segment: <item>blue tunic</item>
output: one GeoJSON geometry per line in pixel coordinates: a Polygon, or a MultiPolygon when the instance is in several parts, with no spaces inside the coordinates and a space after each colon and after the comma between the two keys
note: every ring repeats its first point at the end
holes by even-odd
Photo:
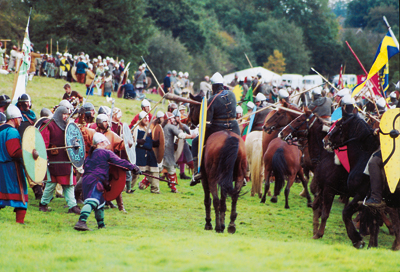
{"type": "Polygon", "coordinates": [[[113,164],[128,170],[133,170],[134,165],[128,162],[127,160],[121,159],[110,150],[102,149],[97,149],[93,151],[92,155],[87,157],[84,164],[84,173],[82,181],[83,197],[87,202],[89,200],[97,202],[99,210],[106,203],[103,196],[104,188],[102,182],[109,179],[109,164],[113,164]]]}
{"type": "Polygon", "coordinates": [[[18,130],[7,124],[5,124],[0,126],[0,207],[10,206],[16,208],[27,208],[28,204],[28,197],[27,184],[24,172],[22,166],[22,159],[16,159],[11,157],[7,150],[6,142],[14,139],[18,139],[21,144],[21,138],[18,130]],[[25,200],[25,204],[23,204],[20,187],[19,186],[17,172],[17,167],[20,174],[23,191],[23,196],[25,200]]]}
{"type": "MultiPolygon", "coordinates": [[[[143,167],[145,166],[154,167],[158,167],[157,160],[154,152],[152,148],[153,146],[153,141],[151,137],[151,134],[147,134],[145,141],[145,144],[142,146],[136,145],[136,164],[143,167]]],[[[138,132],[137,137],[138,139],[142,139],[145,133],[146,132],[138,128],[138,132]]]]}

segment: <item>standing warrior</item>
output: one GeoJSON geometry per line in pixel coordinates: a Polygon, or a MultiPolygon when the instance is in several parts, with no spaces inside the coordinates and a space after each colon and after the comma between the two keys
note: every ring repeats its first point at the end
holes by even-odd
{"type": "Polygon", "coordinates": [[[317,88],[312,90],[313,98],[313,102],[309,105],[309,109],[315,114],[316,114],[323,119],[330,121],[332,113],[332,101],[331,99],[326,97],[322,97],[320,88],[317,88]]]}
{"type": "Polygon", "coordinates": [[[22,117],[20,110],[15,105],[10,105],[6,111],[6,116],[7,122],[0,126],[0,172],[0,210],[6,206],[14,207],[14,211],[16,214],[16,222],[23,224],[28,204],[28,198],[27,185],[24,172],[21,163],[22,154],[21,141],[21,137],[17,130],[21,123],[22,117]]]}
{"type": "MultiPolygon", "coordinates": [[[[55,189],[58,183],[63,187],[64,195],[69,208],[68,213],[80,214],[80,210],[76,202],[74,192],[74,185],[76,185],[76,177],[74,173],[73,167],[68,157],[66,149],[47,150],[49,164],[48,168],[51,176],[51,181],[46,183],[42,198],[39,205],[39,211],[48,212],[49,210],[47,206],[51,201],[55,189]]],[[[59,106],[56,110],[53,117],[54,122],[51,122],[41,133],[45,142],[46,148],[65,147],[65,131],[67,124],[67,120],[69,116],[69,112],[67,108],[63,106],[59,106]]],[[[48,121],[43,123],[50,122],[48,121]]]]}
{"type": "Polygon", "coordinates": [[[163,127],[164,131],[165,143],[165,149],[163,161],[163,167],[168,171],[167,177],[170,182],[169,187],[171,188],[171,192],[177,193],[177,188],[176,190],[175,184],[177,181],[177,177],[175,168],[176,164],[174,154],[174,138],[176,137],[182,139],[192,139],[196,136],[188,134],[181,131],[177,126],[173,125],[174,121],[174,115],[168,111],[165,116],[165,120],[164,122],[165,126],[163,127]]]}
{"type": "MultiPolygon", "coordinates": [[[[156,157],[154,152],[152,148],[159,146],[159,140],[158,143],[154,141],[153,142],[150,131],[145,131],[148,129],[150,130],[149,125],[149,119],[147,115],[146,117],[146,112],[143,111],[139,113],[139,124],[133,132],[133,137],[137,143],[136,148],[136,156],[137,160],[136,162],[142,173],[143,172],[147,172],[154,176],[159,176],[159,170],[156,157]]],[[[159,185],[159,180],[145,176],[143,180],[139,184],[139,189],[144,190],[151,184],[151,193],[160,194],[159,185]]]]}
{"type": "MultiPolygon", "coordinates": [[[[237,104],[235,94],[229,90],[225,90],[223,84],[223,76],[217,71],[211,78],[213,94],[208,100],[207,121],[210,121],[210,125],[207,124],[205,136],[205,142],[212,133],[224,130],[229,130],[240,136],[240,130],[236,118],[236,108],[237,104]]],[[[197,172],[198,158],[198,137],[195,137],[192,143],[192,153],[194,160],[194,173],[190,185],[193,186],[200,182],[201,178],[201,172],[197,172]]]]}
{"type": "Polygon", "coordinates": [[[82,183],[83,185],[83,194],[85,201],[78,221],[74,227],[75,230],[86,231],[90,230],[87,225],[86,222],[92,210],[95,210],[95,216],[99,229],[105,228],[104,219],[104,209],[105,201],[103,195],[104,190],[109,191],[111,188],[108,182],[109,178],[109,162],[132,171],[136,174],[140,174],[139,168],[125,160],[121,159],[111,151],[106,148],[111,144],[104,135],[100,133],[96,133],[93,137],[93,145],[90,150],[89,155],[86,159],[84,165],[84,171],[82,183]]]}

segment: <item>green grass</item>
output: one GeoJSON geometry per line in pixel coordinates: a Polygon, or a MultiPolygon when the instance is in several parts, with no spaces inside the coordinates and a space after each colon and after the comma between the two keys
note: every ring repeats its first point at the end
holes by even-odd
{"type": "MultiPolygon", "coordinates": [[[[49,213],[39,213],[38,208],[38,201],[34,199],[32,191],[29,191],[29,206],[25,225],[16,224],[12,208],[8,207],[0,211],[0,271],[260,271],[400,271],[399,253],[390,250],[394,237],[389,235],[386,227],[381,227],[378,249],[354,249],[346,233],[341,217],[342,204],[335,200],[324,237],[318,240],[312,240],[312,210],[306,207],[306,199],[299,196],[302,187],[296,183],[292,188],[289,201],[290,210],[284,209],[284,195],[280,195],[276,204],[269,202],[260,205],[259,199],[246,194],[238,202],[237,232],[233,235],[226,233],[221,234],[204,230],[204,218],[203,191],[200,184],[191,188],[188,181],[180,181],[179,194],[171,194],[165,183],[160,183],[161,195],[150,194],[149,189],[144,191],[138,190],[132,195],[122,193],[127,213],[122,213],[115,209],[105,211],[106,229],[97,230],[94,215],[89,216],[88,226],[95,231],[89,232],[78,232],[72,229],[79,216],[67,213],[65,199],[54,199],[49,205],[53,210],[49,213]]],[[[62,95],[62,80],[35,78],[28,86],[28,92],[32,97],[36,112],[49,101],[52,106],[62,95]]],[[[131,110],[133,115],[138,112],[138,102],[117,100],[117,104],[124,112],[124,121],[131,121],[126,111],[131,110]]],[[[11,77],[0,76],[0,93],[9,92],[11,77]]],[[[94,96],[95,106],[104,103],[104,99],[94,96]]],[[[83,92],[75,83],[73,89],[83,92]]],[[[227,216],[228,222],[230,209],[229,202],[227,216]]],[[[251,182],[244,190],[250,190],[251,182]]],[[[213,210],[212,209],[213,226],[215,227],[213,210]]]]}

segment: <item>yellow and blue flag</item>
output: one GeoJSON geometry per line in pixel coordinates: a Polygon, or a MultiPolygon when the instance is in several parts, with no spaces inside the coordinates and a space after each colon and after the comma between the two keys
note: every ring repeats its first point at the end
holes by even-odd
{"type": "Polygon", "coordinates": [[[382,91],[385,95],[386,98],[386,91],[388,90],[389,84],[389,62],[382,68],[380,76],[381,79],[382,91]]]}
{"type": "Polygon", "coordinates": [[[354,87],[352,93],[352,97],[353,97],[362,90],[367,81],[373,77],[386,63],[388,63],[390,58],[399,53],[399,49],[397,46],[397,40],[395,41],[396,37],[392,36],[389,30],[383,39],[378,48],[376,53],[375,58],[366,80],[354,87]]]}

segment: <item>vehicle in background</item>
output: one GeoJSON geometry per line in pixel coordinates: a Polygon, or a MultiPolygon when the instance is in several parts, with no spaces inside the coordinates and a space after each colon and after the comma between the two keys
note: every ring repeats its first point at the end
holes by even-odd
{"type": "MultiPolygon", "coordinates": [[[[358,82],[358,78],[357,75],[353,74],[343,74],[342,77],[344,82],[344,86],[345,88],[349,88],[351,89],[361,82],[358,82]]],[[[336,87],[338,86],[339,74],[333,77],[333,83],[336,87]]]]}
{"type": "Polygon", "coordinates": [[[303,76],[298,74],[283,74],[281,80],[282,78],[281,85],[282,87],[289,86],[293,89],[296,89],[298,86],[301,90],[303,87],[303,76]]]}

